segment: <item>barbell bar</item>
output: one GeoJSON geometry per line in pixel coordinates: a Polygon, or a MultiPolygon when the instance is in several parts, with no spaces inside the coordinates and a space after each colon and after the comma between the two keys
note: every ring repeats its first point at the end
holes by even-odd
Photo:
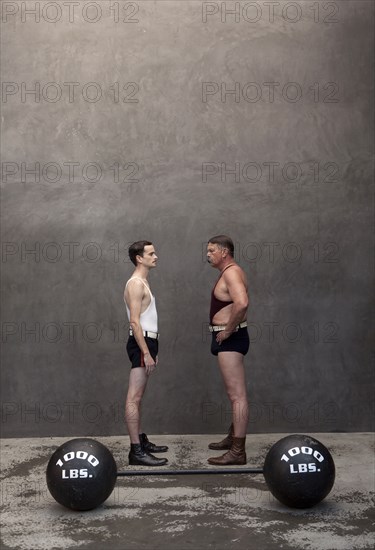
{"type": "Polygon", "coordinates": [[[193,469],[171,470],[130,470],[117,472],[117,477],[150,476],[174,476],[197,475],[209,475],[238,474],[263,474],[263,469],[259,468],[243,468],[239,469],[233,468],[224,468],[222,469],[193,469]]]}

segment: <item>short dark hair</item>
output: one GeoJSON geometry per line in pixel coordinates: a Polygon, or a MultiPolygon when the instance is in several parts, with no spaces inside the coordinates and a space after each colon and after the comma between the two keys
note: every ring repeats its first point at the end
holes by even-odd
{"type": "Polygon", "coordinates": [[[144,240],[140,241],[138,241],[131,244],[128,250],[129,257],[132,262],[136,267],[137,265],[136,256],[139,255],[143,257],[144,250],[145,246],[148,246],[153,244],[152,242],[144,240]]]}
{"type": "Polygon", "coordinates": [[[222,248],[227,248],[229,252],[232,257],[234,256],[234,244],[231,238],[225,235],[219,235],[209,239],[210,243],[219,245],[222,248]]]}

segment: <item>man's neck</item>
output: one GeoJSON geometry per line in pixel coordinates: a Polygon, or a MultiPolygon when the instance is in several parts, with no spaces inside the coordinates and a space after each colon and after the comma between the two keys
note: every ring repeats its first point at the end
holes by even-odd
{"type": "Polygon", "coordinates": [[[149,273],[149,269],[141,265],[139,267],[138,265],[133,274],[133,276],[136,276],[141,278],[145,280],[147,280],[148,275],[149,273]]]}
{"type": "Polygon", "coordinates": [[[220,272],[221,272],[227,267],[230,265],[235,263],[234,258],[232,257],[228,257],[224,259],[223,260],[223,261],[217,266],[220,272]]]}

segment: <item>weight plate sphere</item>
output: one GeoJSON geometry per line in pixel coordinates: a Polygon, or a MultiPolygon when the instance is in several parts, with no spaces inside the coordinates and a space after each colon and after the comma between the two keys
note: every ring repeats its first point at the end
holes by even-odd
{"type": "Polygon", "coordinates": [[[112,454],[102,443],[88,438],[78,438],[67,441],[54,452],[49,461],[46,472],[47,484],[50,493],[57,502],[70,509],[82,511],[94,509],[106,500],[112,492],[117,479],[117,467],[112,454]]]}
{"type": "Polygon", "coordinates": [[[317,440],[307,435],[290,435],[280,440],[272,446],[266,457],[263,470],[264,476],[270,492],[282,503],[292,508],[309,508],[323,500],[329,493],[333,486],[335,478],[335,467],[333,459],[327,448],[317,440]]]}

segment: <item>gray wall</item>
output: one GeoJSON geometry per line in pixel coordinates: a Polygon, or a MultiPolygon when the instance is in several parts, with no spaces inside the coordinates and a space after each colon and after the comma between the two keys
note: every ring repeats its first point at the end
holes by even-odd
{"type": "Polygon", "coordinates": [[[206,2],[192,1],[82,2],[74,4],[42,2],[2,2],[2,200],[3,204],[2,393],[2,434],[7,437],[21,436],[125,434],[123,403],[130,369],[125,351],[126,319],[122,296],[124,283],[133,270],[126,253],[128,243],[144,238],[154,241],[160,260],[149,281],[157,297],[161,335],[159,372],[151,378],[144,404],[144,428],[150,433],[199,433],[224,431],[229,421],[229,409],[214,357],[210,355],[207,326],[210,289],[218,274],[204,262],[205,243],[209,237],[225,231],[237,242],[236,258],[249,277],[251,300],[249,317],[252,346],[246,359],[251,415],[248,432],[366,431],[372,429],[373,373],[370,357],[371,205],[371,167],[373,104],[373,1],[297,2],[206,2]]]}

